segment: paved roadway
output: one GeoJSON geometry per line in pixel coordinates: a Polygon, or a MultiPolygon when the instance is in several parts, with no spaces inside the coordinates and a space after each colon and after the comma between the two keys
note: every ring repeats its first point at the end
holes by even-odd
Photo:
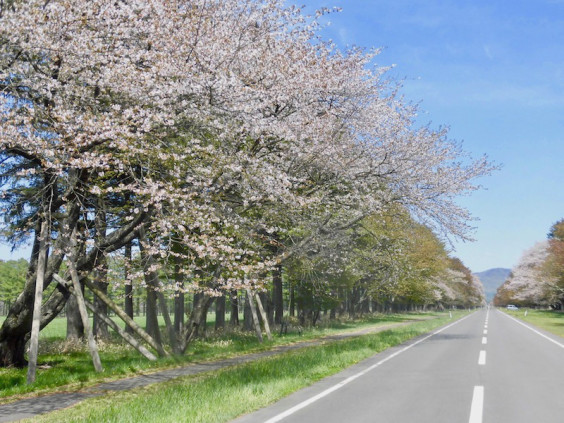
{"type": "Polygon", "coordinates": [[[238,419],[233,423],[316,422],[379,422],[454,423],[458,422],[479,423],[499,423],[512,422],[535,423],[564,421],[564,340],[522,323],[500,311],[492,309],[478,311],[433,333],[402,346],[393,348],[299,392],[295,393],[271,406],[238,419]]]}

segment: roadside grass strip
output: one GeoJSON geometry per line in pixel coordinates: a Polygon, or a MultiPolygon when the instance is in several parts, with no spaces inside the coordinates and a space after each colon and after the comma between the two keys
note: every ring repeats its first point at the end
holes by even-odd
{"type": "Polygon", "coordinates": [[[381,332],[305,348],[262,359],[249,363],[202,374],[178,378],[170,381],[132,390],[89,399],[71,408],[54,412],[34,419],[39,422],[100,422],[227,422],[241,415],[266,406],[325,377],[336,373],[379,352],[431,331],[452,321],[447,317],[419,322],[381,332]]]}
{"type": "MultiPolygon", "coordinates": [[[[97,373],[93,369],[91,358],[85,343],[80,341],[71,342],[65,341],[66,327],[66,319],[58,318],[51,322],[41,333],[37,381],[30,385],[26,384],[27,369],[7,368],[0,368],[0,404],[37,395],[62,391],[67,392],[85,388],[101,382],[106,382],[122,378],[198,363],[219,360],[269,350],[276,346],[283,346],[318,339],[325,336],[340,335],[353,331],[378,329],[377,328],[419,319],[435,318],[438,314],[412,314],[372,315],[359,320],[332,321],[319,328],[305,328],[301,335],[297,332],[284,335],[275,334],[272,342],[258,343],[255,333],[231,330],[216,334],[212,328],[206,339],[197,339],[191,345],[188,353],[184,356],[161,358],[155,362],[148,361],[129,346],[112,339],[97,343],[105,372],[97,373]]],[[[143,323],[143,318],[137,318],[138,323],[143,323]]]]}
{"type": "Polygon", "coordinates": [[[512,316],[561,337],[564,337],[564,313],[560,311],[525,309],[521,309],[517,311],[503,310],[503,313],[508,316],[512,316]]]}
{"type": "Polygon", "coordinates": [[[544,334],[534,328],[507,314],[505,316],[512,320],[524,327],[535,333],[540,336],[563,349],[564,347],[564,343],[559,342],[544,334]]]}

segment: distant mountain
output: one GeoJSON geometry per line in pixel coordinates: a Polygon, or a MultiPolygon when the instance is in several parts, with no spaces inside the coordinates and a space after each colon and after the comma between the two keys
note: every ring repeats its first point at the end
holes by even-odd
{"type": "Polygon", "coordinates": [[[508,277],[511,271],[510,269],[500,268],[495,268],[475,273],[479,278],[483,284],[486,296],[488,302],[492,300],[496,293],[498,287],[502,285],[508,277]]]}

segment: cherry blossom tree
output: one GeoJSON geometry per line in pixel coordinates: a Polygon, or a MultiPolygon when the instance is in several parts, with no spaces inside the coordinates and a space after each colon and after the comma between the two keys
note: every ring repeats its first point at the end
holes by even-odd
{"type": "Polygon", "coordinates": [[[548,241],[547,256],[542,267],[542,275],[546,281],[545,294],[549,303],[561,309],[564,307],[564,218],[552,225],[548,234],[548,241]]]}
{"type": "Polygon", "coordinates": [[[496,304],[503,305],[501,300],[506,303],[512,303],[533,306],[546,304],[545,293],[550,280],[546,278],[542,271],[543,264],[547,258],[548,254],[548,241],[536,242],[534,246],[524,252],[518,263],[512,270],[508,279],[500,289],[496,295],[496,304]]]}
{"type": "MultiPolygon", "coordinates": [[[[422,222],[455,237],[468,238],[468,213],[453,202],[456,197],[477,188],[472,181],[493,169],[485,159],[468,160],[458,144],[448,139],[445,131],[414,127],[415,108],[403,103],[395,88],[372,63],[376,53],[355,49],[345,52],[318,38],[316,18],[306,16],[300,8],[284,6],[280,0],[171,1],[137,0],[118,2],[65,0],[0,2],[0,146],[4,214],[15,218],[4,227],[15,245],[30,239],[34,246],[26,285],[0,330],[0,356],[2,365],[24,365],[24,346],[29,334],[41,222],[48,223],[50,230],[45,289],[66,260],[72,259],[84,281],[95,271],[102,271],[107,255],[138,239],[148,261],[143,272],[154,275],[170,261],[181,262],[185,291],[203,291],[206,299],[237,288],[261,287],[265,273],[305,247],[353,226],[367,216],[380,214],[389,204],[401,203],[422,222]],[[104,229],[97,225],[104,210],[104,229]]],[[[60,283],[43,305],[42,327],[61,311],[70,292],[60,283]]],[[[150,288],[157,292],[178,289],[177,284],[151,278],[150,288]]]]}

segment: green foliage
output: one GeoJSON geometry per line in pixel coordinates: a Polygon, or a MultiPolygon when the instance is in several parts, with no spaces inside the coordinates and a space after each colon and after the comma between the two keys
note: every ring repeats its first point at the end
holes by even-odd
{"type": "Polygon", "coordinates": [[[553,225],[552,226],[548,234],[548,238],[557,240],[564,241],[564,219],[561,219],[553,225]]]}
{"type": "Polygon", "coordinates": [[[28,262],[24,259],[20,259],[18,260],[0,261],[0,301],[7,302],[13,301],[20,293],[25,285],[26,273],[28,269],[28,262]]]}
{"type": "Polygon", "coordinates": [[[448,266],[448,257],[444,245],[429,228],[414,221],[406,211],[396,207],[383,216],[369,218],[364,221],[361,247],[366,248],[366,253],[359,252],[363,260],[362,268],[368,270],[369,290],[376,298],[412,304],[428,304],[434,302],[434,295],[433,282],[448,266]]]}

